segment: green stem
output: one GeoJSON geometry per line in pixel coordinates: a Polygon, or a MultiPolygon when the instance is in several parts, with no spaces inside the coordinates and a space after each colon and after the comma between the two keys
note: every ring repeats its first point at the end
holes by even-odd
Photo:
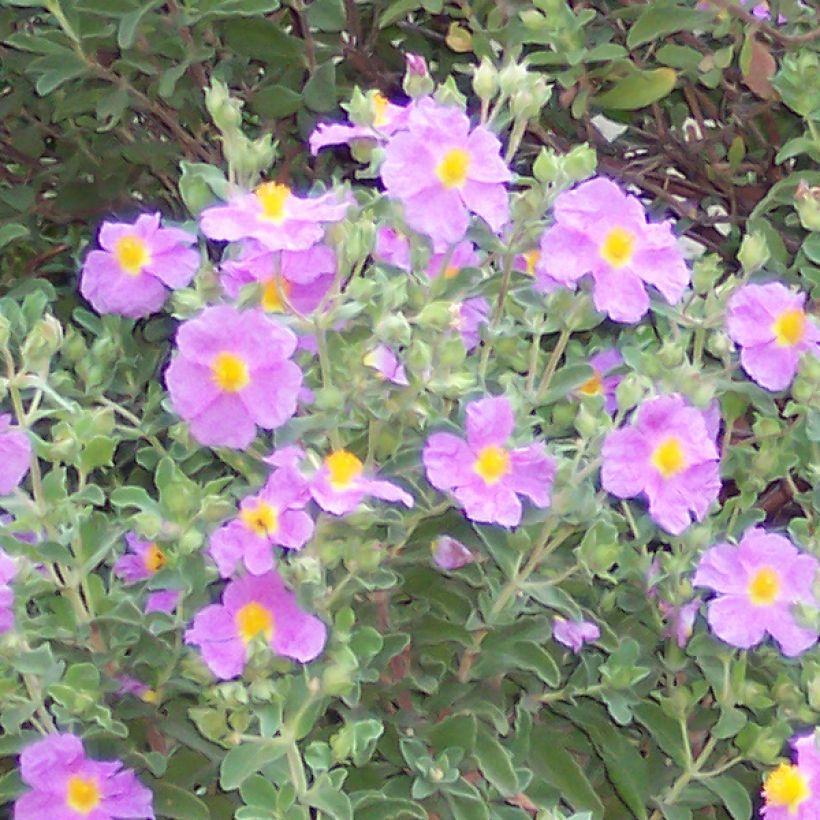
{"type": "MultiPolygon", "coordinates": [[[[691,780],[697,778],[701,770],[714,750],[718,742],[717,738],[710,736],[697,758],[677,779],[658,802],[666,806],[673,805],[691,780]]],[[[660,809],[655,809],[649,820],[661,820],[663,814],[660,809]]]]}
{"type": "Polygon", "coordinates": [[[547,392],[560,360],[570,339],[572,331],[570,328],[563,328],[553,350],[538,388],[535,398],[535,405],[539,404],[547,392]]]}
{"type": "Polygon", "coordinates": [[[286,754],[292,783],[298,797],[302,797],[307,790],[307,780],[303,762],[297,745],[294,740],[288,745],[286,754]]]}

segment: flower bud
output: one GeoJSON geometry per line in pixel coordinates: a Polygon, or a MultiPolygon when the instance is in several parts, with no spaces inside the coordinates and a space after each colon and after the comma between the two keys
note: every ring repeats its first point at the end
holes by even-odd
{"type": "Polygon", "coordinates": [[[597,166],[597,154],[595,150],[585,143],[575,146],[563,159],[563,170],[570,180],[574,182],[586,179],[594,174],[597,166]]]}
{"type": "Polygon", "coordinates": [[[663,343],[660,350],[657,355],[662,364],[667,368],[673,368],[682,363],[685,356],[685,352],[683,348],[683,344],[679,341],[668,341],[663,343]]]}
{"type": "Polygon", "coordinates": [[[637,374],[630,373],[623,378],[616,389],[616,397],[619,410],[628,410],[637,405],[645,395],[645,390],[641,379],[637,374]]]}
{"type": "Polygon", "coordinates": [[[418,315],[416,319],[416,324],[423,328],[429,328],[433,330],[442,330],[449,326],[452,320],[451,305],[443,301],[437,301],[429,304],[424,307],[418,315]]]}
{"type": "Polygon", "coordinates": [[[767,245],[765,237],[759,233],[752,233],[744,235],[737,257],[742,267],[744,273],[750,274],[762,268],[770,258],[770,252],[767,245]]]}
{"type": "Polygon", "coordinates": [[[35,372],[47,367],[50,359],[60,348],[63,338],[62,326],[57,319],[50,315],[46,315],[36,323],[23,344],[22,353],[23,362],[27,370],[35,372]]]}
{"type": "Polygon", "coordinates": [[[597,432],[600,426],[600,421],[598,417],[590,411],[586,404],[582,404],[579,409],[575,419],[575,428],[583,439],[589,439],[597,432]]]}
{"type": "Polygon", "coordinates": [[[241,101],[230,96],[227,85],[217,79],[212,78],[210,87],[205,90],[205,101],[206,107],[214,123],[222,133],[240,128],[242,120],[241,110],[242,106],[241,101]]]}
{"type": "Polygon", "coordinates": [[[723,270],[720,259],[717,254],[709,254],[700,257],[693,264],[692,280],[695,291],[699,294],[704,294],[710,291],[723,273],[723,270]]]}
{"type": "Polygon", "coordinates": [[[525,85],[527,81],[528,73],[526,66],[515,63],[509,63],[501,69],[498,75],[498,83],[502,95],[509,98],[517,91],[525,85]]]}
{"type": "Polygon", "coordinates": [[[489,101],[496,95],[499,86],[498,77],[498,71],[490,60],[485,56],[474,70],[472,86],[477,96],[484,101],[489,101]]]}
{"type": "Polygon", "coordinates": [[[809,186],[805,181],[801,179],[796,190],[794,198],[794,202],[801,224],[806,230],[820,232],[820,186],[809,186]]]}
{"type": "Polygon", "coordinates": [[[456,85],[453,77],[449,76],[445,82],[440,84],[434,95],[435,101],[442,105],[458,107],[462,110],[466,110],[466,97],[461,93],[456,85]]]}
{"type": "Polygon", "coordinates": [[[426,61],[421,55],[406,52],[405,56],[406,70],[402,85],[403,89],[408,96],[415,99],[429,95],[434,89],[434,83],[428,72],[426,61]]]}
{"type": "Polygon", "coordinates": [[[554,182],[559,178],[563,164],[561,160],[555,152],[542,146],[536,159],[533,164],[533,174],[538,181],[544,183],[550,183],[554,182]]]}

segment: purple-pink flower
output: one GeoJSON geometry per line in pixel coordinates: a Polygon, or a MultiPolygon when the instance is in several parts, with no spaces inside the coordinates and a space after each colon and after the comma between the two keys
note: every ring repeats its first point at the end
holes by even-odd
{"type": "Polygon", "coordinates": [[[746,285],[733,294],[728,303],[726,321],[728,334],[741,349],[740,356],[742,366],[753,380],[768,390],[777,391],[787,388],[796,374],[801,356],[805,353],[820,355],[820,327],[804,310],[805,294],[792,292],[779,282],[760,285],[746,285]]]}
{"type": "Polygon", "coordinates": [[[135,319],[147,316],[161,310],[170,289],[183,288],[190,283],[200,264],[200,254],[194,246],[197,242],[197,237],[181,229],[160,227],[160,213],[140,215],[134,223],[103,222],[99,232],[100,250],[93,250],[86,257],[81,274],[80,291],[97,312],[118,314],[135,319]]]}
{"type": "Polygon", "coordinates": [[[155,542],[142,539],[133,532],[129,532],[125,536],[128,552],[117,559],[113,567],[114,573],[123,579],[126,583],[131,584],[146,580],[165,567],[167,563],[167,557],[165,553],[155,542]]]}
{"type": "Polygon", "coordinates": [[[649,502],[649,514],[658,525],[674,535],[682,533],[691,523],[691,518],[701,521],[720,490],[719,458],[714,440],[709,434],[703,412],[688,405],[678,394],[648,399],[635,412],[632,423],[607,434],[603,447],[602,487],[619,498],[629,498],[645,494],[649,502]]]}
{"type": "Polygon", "coordinates": [[[381,344],[364,356],[363,363],[377,371],[381,379],[388,381],[401,386],[405,386],[409,384],[404,367],[390,348],[385,345],[381,344]]]}
{"type": "Polygon", "coordinates": [[[335,515],[344,515],[354,511],[367,495],[389,502],[401,503],[410,508],[414,505],[413,497],[394,483],[373,478],[367,475],[363,463],[356,455],[346,449],[338,449],[326,456],[320,468],[310,480],[310,491],[313,498],[322,509],[335,515]]]}
{"type": "Polygon", "coordinates": [[[27,433],[19,427],[11,426],[11,414],[0,414],[0,496],[9,494],[18,486],[29,471],[32,454],[32,447],[27,433]]]}
{"type": "Polygon", "coordinates": [[[541,239],[537,273],[571,288],[584,276],[591,275],[593,280],[593,300],[596,308],[618,322],[637,322],[647,311],[650,301],[644,285],[654,286],[670,304],[674,304],[681,298],[690,281],[690,274],[671,228],[671,222],[649,223],[644,207],[636,197],[626,194],[612,181],[598,177],[560,194],[554,205],[555,224],[545,231],[541,239]]]}
{"type": "Polygon", "coordinates": [[[241,675],[248,657],[249,645],[258,636],[277,654],[305,663],[317,657],[325,645],[327,628],[320,619],[303,611],[297,604],[295,594],[287,589],[277,571],[273,570],[263,575],[248,575],[228,583],[223,592],[222,603],[207,606],[196,615],[192,625],[185,633],[185,642],[199,647],[204,661],[216,677],[226,680],[241,675]]]}
{"type": "Polygon", "coordinates": [[[441,275],[448,279],[453,278],[459,274],[462,269],[469,267],[476,267],[480,261],[474,245],[469,241],[462,241],[455,245],[451,253],[447,251],[433,254],[428,263],[426,271],[430,278],[435,278],[441,275]]]}
{"type": "Polygon", "coordinates": [[[488,301],[483,297],[471,297],[459,303],[454,303],[451,307],[452,320],[451,327],[459,332],[467,352],[472,351],[480,344],[480,326],[487,323],[490,309],[488,301]]]}
{"type": "Polygon", "coordinates": [[[147,595],[144,610],[146,614],[154,612],[173,613],[178,606],[181,598],[181,590],[177,589],[167,588],[152,591],[147,595]]]}
{"type": "Polygon", "coordinates": [[[113,820],[118,818],[145,819],[154,817],[152,792],[137,780],[134,770],[123,768],[122,761],[95,761],[86,756],[81,739],[71,734],[53,734],[24,747],[20,756],[20,769],[23,782],[32,789],[16,800],[14,811],[14,820],[83,820],[113,820]]]}
{"type": "Polygon", "coordinates": [[[592,377],[579,387],[576,391],[582,396],[602,396],[604,400],[604,405],[607,412],[611,414],[615,413],[617,409],[616,390],[621,380],[621,376],[609,374],[623,364],[623,358],[615,348],[610,348],[599,352],[591,357],[587,362],[594,372],[592,377]]]}
{"type": "Polygon", "coordinates": [[[406,222],[413,229],[432,238],[435,251],[442,252],[465,236],[471,211],[483,218],[494,231],[498,232],[508,220],[508,193],[506,187],[511,175],[501,156],[501,142],[484,125],[471,129],[469,118],[459,109],[439,105],[429,98],[418,100],[409,114],[408,129],[397,133],[386,143],[381,175],[388,195],[404,204],[406,222]]]}
{"type": "Polygon", "coordinates": [[[600,636],[600,629],[595,623],[587,621],[572,621],[556,615],[553,624],[553,635],[554,639],[571,649],[574,653],[578,654],[585,643],[597,640],[600,636]]]}
{"type": "Polygon", "coordinates": [[[377,230],[373,254],[375,260],[398,268],[407,272],[412,270],[410,244],[406,236],[390,227],[382,226],[377,230]]]}
{"type": "Polygon", "coordinates": [[[297,550],[301,549],[313,535],[314,522],[304,509],[310,499],[307,482],[294,467],[283,467],[273,472],[260,492],[241,501],[238,517],[216,530],[210,537],[209,552],[223,577],[228,577],[234,573],[238,564],[242,562],[247,570],[254,575],[261,575],[274,569],[274,547],[281,547],[297,550]]]}
{"type": "Polygon", "coordinates": [[[261,306],[266,313],[286,312],[290,308],[303,315],[309,314],[318,308],[334,280],[336,271],[336,257],[332,249],[320,244],[303,251],[270,251],[257,241],[246,241],[242,246],[240,254],[236,258],[220,263],[221,281],[226,293],[233,299],[237,298],[243,286],[257,281],[262,287],[261,306]]]}
{"type": "Polygon", "coordinates": [[[423,77],[427,75],[428,70],[425,58],[417,53],[407,52],[404,56],[405,58],[406,70],[408,74],[423,77]]]}
{"type": "Polygon", "coordinates": [[[17,573],[17,564],[15,560],[0,548],[0,635],[11,630],[14,625],[14,613],[13,609],[14,599],[14,591],[11,584],[17,573]]]}
{"type": "Polygon", "coordinates": [[[766,776],[762,791],[764,805],[761,809],[761,816],[767,820],[818,820],[818,807],[820,803],[820,753],[817,746],[816,731],[811,733],[793,738],[791,744],[796,754],[796,763],[782,762],[766,776]]]}
{"type": "Polygon", "coordinates": [[[693,580],[694,585],[710,587],[717,595],[708,603],[707,620],[716,636],[730,645],[746,649],[758,645],[768,633],[776,640],[785,656],[796,656],[815,645],[819,636],[816,631],[798,624],[793,611],[796,604],[804,604],[816,611],[819,603],[813,592],[813,585],[820,563],[811,555],[799,551],[786,537],[753,527],[746,531],[738,546],[722,543],[710,549],[702,556],[693,580]]]}
{"type": "Polygon", "coordinates": [[[549,507],[556,466],[542,443],[534,443],[525,447],[512,449],[506,446],[515,426],[513,408],[505,397],[492,397],[469,403],[466,410],[466,441],[449,433],[436,433],[430,436],[423,450],[422,457],[428,479],[433,486],[442,491],[450,491],[464,508],[465,514],[473,521],[511,526],[519,525],[522,515],[522,505],[518,495],[525,496],[539,508],[549,507]]]}
{"type": "Polygon", "coordinates": [[[475,561],[475,555],[461,542],[449,536],[440,536],[433,541],[432,545],[433,561],[440,568],[449,571],[459,569],[475,561]]]}
{"type": "Polygon", "coordinates": [[[347,197],[341,197],[334,191],[315,197],[297,197],[288,185],[272,181],[260,184],[253,192],[242,193],[234,197],[226,204],[205,208],[200,217],[200,226],[204,234],[211,239],[230,241],[255,239],[269,250],[306,250],[322,240],[324,231],[323,224],[342,220],[353,201],[347,197]]]}
{"type": "Polygon", "coordinates": [[[241,311],[226,304],[207,308],[197,317],[180,325],[176,335],[177,353],[166,371],[166,381],[174,410],[189,423],[192,435],[200,444],[243,449],[248,446],[255,436],[257,425],[268,430],[281,426],[295,413],[302,376],[301,369],[289,359],[296,347],[296,335],[257,309],[241,311]]]}

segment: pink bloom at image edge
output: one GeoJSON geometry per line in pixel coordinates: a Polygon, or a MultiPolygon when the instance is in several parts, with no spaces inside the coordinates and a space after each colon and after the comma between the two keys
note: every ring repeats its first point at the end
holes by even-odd
{"type": "Polygon", "coordinates": [[[46,737],[23,748],[20,757],[21,780],[32,789],[16,800],[14,811],[14,820],[75,820],[82,817],[99,818],[154,818],[152,792],[138,780],[133,770],[124,768],[120,761],[96,761],[86,757],[81,739],[71,734],[57,734],[46,737]]]}
{"type": "Polygon", "coordinates": [[[597,310],[606,313],[613,321],[633,323],[641,319],[650,306],[645,285],[654,286],[669,304],[679,302],[690,281],[690,274],[671,228],[671,222],[649,223],[644,206],[636,197],[626,194],[613,181],[598,176],[560,194],[554,205],[555,224],[546,230],[541,238],[539,259],[536,265],[536,283],[546,290],[555,282],[574,289],[580,279],[590,274],[593,281],[593,301],[597,310]]]}
{"type": "Polygon", "coordinates": [[[32,449],[28,434],[21,428],[11,426],[11,414],[0,414],[0,496],[10,494],[24,479],[30,468],[32,449]]]}
{"type": "Polygon", "coordinates": [[[746,531],[738,546],[723,543],[711,548],[702,556],[693,580],[694,585],[711,588],[717,595],[708,603],[707,621],[716,636],[732,646],[748,649],[761,643],[768,632],[776,640],[785,656],[794,657],[814,646],[818,638],[817,632],[797,624],[792,608],[798,602],[815,609],[818,605],[812,589],[820,562],[811,555],[799,552],[789,539],[753,526],[746,531]]]}
{"type": "Polygon", "coordinates": [[[18,570],[16,561],[0,547],[0,636],[14,627],[14,613],[13,609],[14,599],[14,590],[12,584],[18,570]]]}
{"type": "Polygon", "coordinates": [[[587,621],[572,621],[564,618],[556,617],[553,622],[553,636],[555,640],[571,649],[574,653],[578,654],[585,643],[597,640],[600,636],[600,629],[595,623],[587,621]]]}
{"type": "Polygon", "coordinates": [[[673,394],[644,401],[634,413],[632,422],[607,434],[602,451],[603,459],[601,482],[603,489],[620,498],[630,498],[645,494],[649,501],[649,513],[654,522],[672,534],[679,535],[690,525],[692,516],[697,522],[704,518],[711,504],[716,500],[720,489],[719,458],[715,443],[707,428],[704,413],[688,405],[679,395],[673,394]]]}
{"type": "Polygon", "coordinates": [[[200,647],[203,660],[217,678],[230,679],[241,675],[247,660],[248,644],[260,635],[276,654],[305,663],[317,657],[325,645],[327,629],[324,623],[316,617],[305,612],[298,607],[295,594],[286,588],[279,574],[275,570],[263,575],[247,575],[229,583],[223,591],[222,603],[207,606],[195,616],[192,626],[185,632],[185,642],[200,647]]]}
{"type": "Polygon", "coordinates": [[[417,102],[410,114],[407,129],[397,133],[387,142],[381,174],[388,196],[403,202],[406,222],[412,229],[431,237],[435,252],[442,252],[463,238],[467,230],[471,211],[484,219],[495,233],[507,223],[509,205],[506,184],[512,176],[501,156],[501,143],[495,135],[483,126],[471,127],[468,117],[459,109],[440,105],[426,98],[417,102]]]}
{"type": "Polygon", "coordinates": [[[796,753],[796,763],[782,763],[776,768],[770,771],[764,780],[762,795],[765,803],[761,810],[761,816],[767,820],[817,820],[820,797],[820,753],[817,746],[814,732],[792,738],[790,745],[796,753]]]}
{"type": "Polygon", "coordinates": [[[198,237],[180,229],[160,227],[160,213],[140,215],[134,223],[103,222],[98,239],[101,249],[92,251],[86,256],[81,274],[80,291],[98,313],[112,313],[135,319],[149,316],[162,308],[170,290],[186,287],[192,280],[200,264],[200,253],[195,247],[198,237]]]}
{"type": "Polygon", "coordinates": [[[267,430],[278,428],[295,414],[302,375],[300,368],[289,359],[296,347],[296,336],[288,329],[268,317],[259,309],[240,311],[231,306],[222,305],[207,308],[197,317],[180,325],[176,335],[177,352],[166,371],[165,377],[173,408],[179,416],[189,422],[192,436],[202,445],[245,449],[256,435],[257,425],[267,430]]]}
{"type": "Polygon", "coordinates": [[[744,369],[754,381],[770,391],[779,391],[788,387],[796,374],[801,356],[805,353],[820,355],[820,327],[804,310],[805,295],[792,292],[779,282],[760,285],[746,285],[733,294],[728,303],[726,319],[727,332],[733,341],[740,346],[740,360],[744,369]]]}
{"type": "Polygon", "coordinates": [[[407,237],[390,227],[382,226],[377,229],[375,244],[373,251],[373,259],[391,265],[407,272],[411,271],[411,255],[410,244],[407,237]]]}
{"type": "Polygon", "coordinates": [[[545,508],[549,506],[556,466],[554,460],[548,456],[542,443],[534,443],[523,448],[509,449],[504,446],[514,430],[515,422],[511,404],[505,397],[493,397],[469,403],[466,409],[466,441],[450,433],[435,433],[428,438],[422,456],[428,480],[438,490],[451,492],[463,507],[468,518],[479,523],[493,523],[511,527],[521,523],[522,505],[518,495],[526,496],[536,507],[545,508]]]}

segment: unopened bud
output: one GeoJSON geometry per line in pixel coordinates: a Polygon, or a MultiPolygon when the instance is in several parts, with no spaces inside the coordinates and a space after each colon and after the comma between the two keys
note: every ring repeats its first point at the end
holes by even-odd
{"type": "Polygon", "coordinates": [[[770,258],[770,252],[765,237],[759,233],[752,233],[744,235],[737,257],[745,273],[752,273],[762,268],[770,258]]]}
{"type": "Polygon", "coordinates": [[[595,150],[585,143],[573,148],[563,159],[563,170],[570,180],[574,182],[586,179],[594,174],[597,166],[597,154],[595,150]]]}
{"type": "Polygon", "coordinates": [[[25,341],[22,350],[23,361],[27,369],[34,372],[38,371],[47,366],[50,359],[60,348],[63,338],[62,326],[57,319],[50,315],[46,315],[35,324],[25,341]]]}
{"type": "Polygon", "coordinates": [[[216,79],[212,79],[210,87],[205,90],[205,99],[206,107],[214,123],[220,131],[225,132],[238,129],[242,121],[241,109],[242,105],[241,101],[230,96],[227,85],[216,79]]]}
{"type": "Polygon", "coordinates": [[[496,94],[498,90],[498,72],[494,65],[487,57],[483,57],[479,66],[475,68],[473,78],[473,88],[476,94],[481,100],[488,101],[492,99],[496,94]]]}
{"type": "Polygon", "coordinates": [[[406,69],[402,85],[406,94],[414,100],[428,95],[434,90],[434,83],[429,74],[426,62],[422,55],[407,53],[405,57],[406,69]]]}
{"type": "Polygon", "coordinates": [[[795,205],[801,224],[806,230],[820,232],[820,186],[809,186],[805,181],[801,179],[796,190],[794,200],[795,205]]]}
{"type": "Polygon", "coordinates": [[[515,63],[509,63],[501,69],[498,75],[498,82],[501,93],[506,97],[510,97],[527,84],[528,74],[526,66],[515,63]]]}

